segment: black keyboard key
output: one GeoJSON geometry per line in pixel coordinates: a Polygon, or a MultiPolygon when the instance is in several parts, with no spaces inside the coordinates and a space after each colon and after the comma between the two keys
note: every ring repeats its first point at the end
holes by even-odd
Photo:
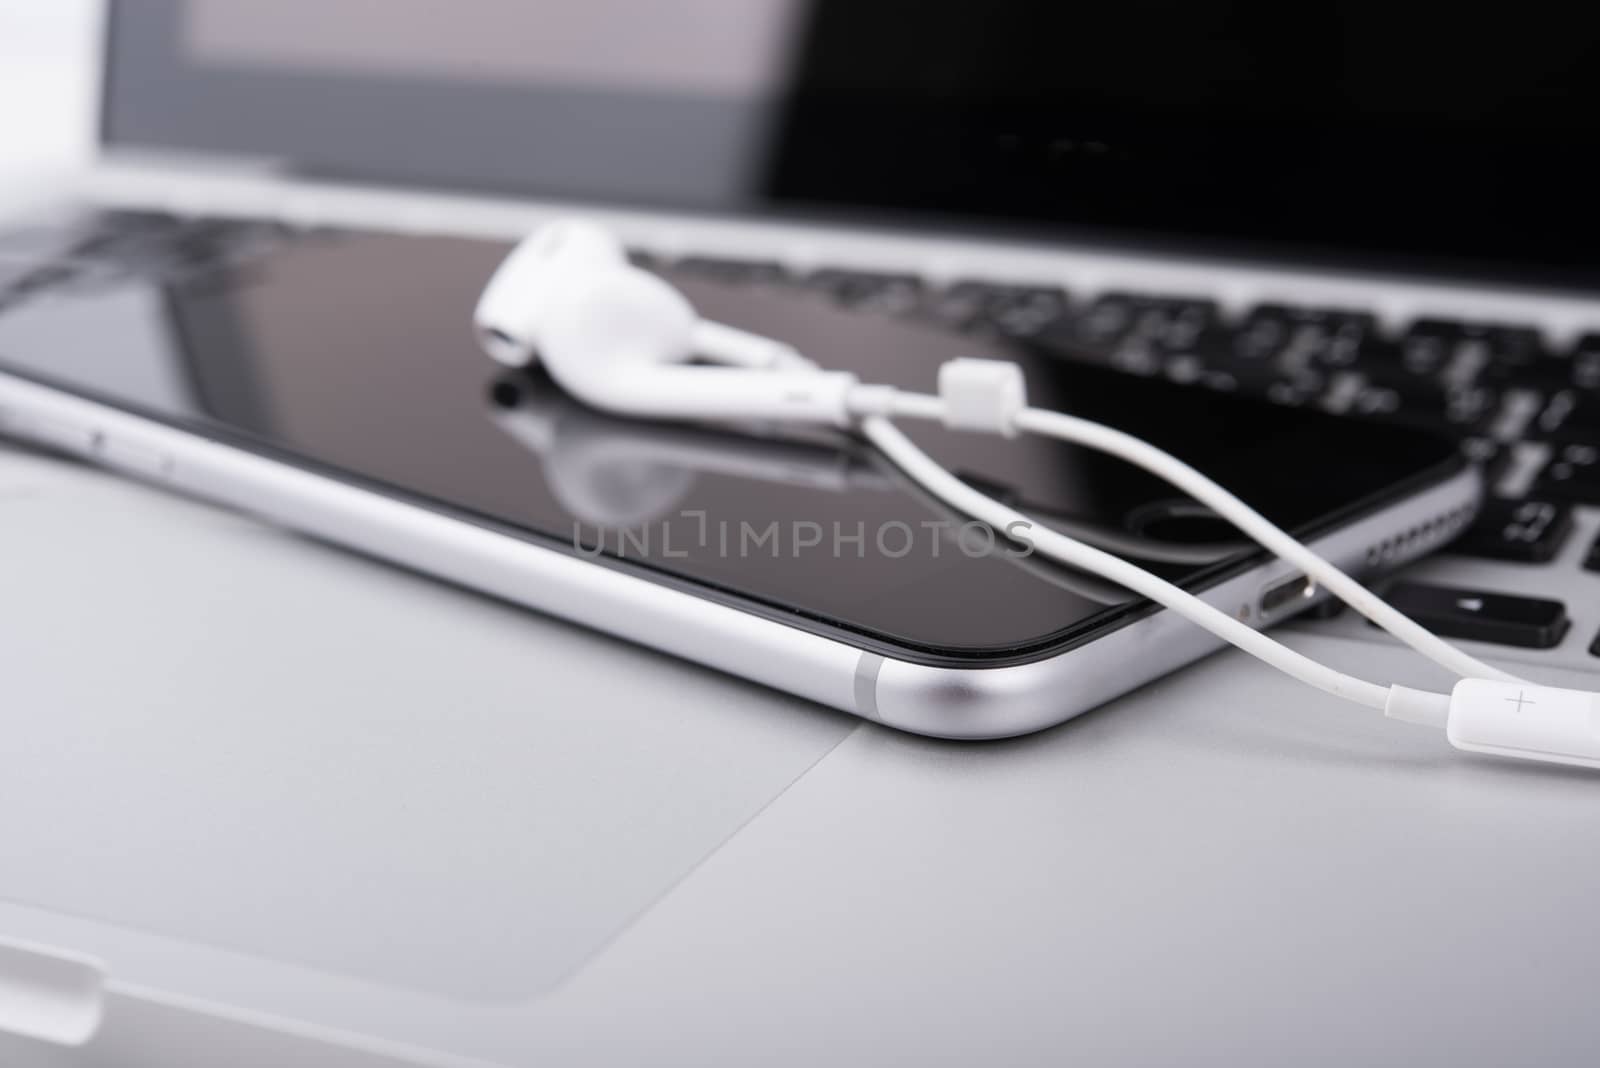
{"type": "Polygon", "coordinates": [[[1351,310],[1300,307],[1277,304],[1262,304],[1251,310],[1234,335],[1234,351],[1240,358],[1254,360],[1282,359],[1297,363],[1314,363],[1335,368],[1350,367],[1372,357],[1370,351],[1379,340],[1379,331],[1375,318],[1369,314],[1351,310]]]}
{"type": "Polygon", "coordinates": [[[1568,358],[1570,369],[1569,381],[1575,388],[1593,392],[1600,392],[1600,333],[1589,333],[1580,338],[1568,358]]]}
{"type": "Polygon", "coordinates": [[[1448,384],[1469,385],[1484,370],[1492,366],[1530,366],[1550,357],[1542,336],[1536,328],[1519,325],[1462,322],[1437,318],[1425,318],[1414,322],[1402,339],[1402,358],[1420,368],[1427,364],[1446,377],[1448,384]]]}
{"type": "Polygon", "coordinates": [[[1317,329],[1316,342],[1321,351],[1318,358],[1322,362],[1335,367],[1355,366],[1373,361],[1385,347],[1375,317],[1366,314],[1324,312],[1315,320],[1307,323],[1303,329],[1308,330],[1317,329]]]}
{"type": "Polygon", "coordinates": [[[807,277],[806,284],[826,294],[839,303],[854,310],[893,315],[906,314],[918,306],[923,299],[923,284],[916,276],[841,269],[822,269],[807,277]]]}
{"type": "Polygon", "coordinates": [[[1463,455],[1482,469],[1484,485],[1491,487],[1497,486],[1513,462],[1512,450],[1501,443],[1487,437],[1474,436],[1463,439],[1460,444],[1463,455]]]}
{"type": "Polygon", "coordinates": [[[1413,325],[1400,339],[1398,346],[1399,363],[1404,370],[1414,375],[1431,377],[1440,373],[1444,368],[1450,356],[1454,332],[1427,320],[1413,325]]]}
{"type": "Polygon", "coordinates": [[[1220,323],[1219,310],[1213,301],[1182,298],[1154,298],[1145,302],[1135,320],[1134,331],[1158,345],[1164,351],[1170,354],[1188,353],[1201,346],[1203,338],[1220,323]]]}
{"type": "Polygon", "coordinates": [[[1394,607],[1421,625],[1442,636],[1527,648],[1544,649],[1558,645],[1571,625],[1564,604],[1557,601],[1498,593],[1416,583],[1402,582],[1389,587],[1387,599],[1394,607]]]}
{"type": "Polygon", "coordinates": [[[1368,383],[1365,367],[1385,364],[1378,355],[1388,349],[1373,315],[1350,310],[1263,304],[1252,309],[1219,347],[1226,358],[1213,363],[1213,370],[1235,377],[1240,392],[1256,395],[1274,403],[1292,406],[1316,405],[1343,414],[1389,419],[1401,406],[1399,392],[1384,383],[1368,383]]]}
{"type": "Polygon", "coordinates": [[[1595,656],[1600,657],[1600,635],[1597,635],[1595,640],[1591,645],[1589,649],[1590,654],[1595,656]]]}
{"type": "Polygon", "coordinates": [[[205,277],[218,269],[245,263],[262,255],[286,241],[303,235],[280,223],[258,220],[238,220],[199,218],[181,219],[153,215],[140,222],[109,226],[81,245],[71,258],[84,284],[96,284],[111,279],[133,275],[167,282],[205,277]]]}
{"type": "Polygon", "coordinates": [[[1497,365],[1510,365],[1531,366],[1543,362],[1557,360],[1545,343],[1542,333],[1538,328],[1524,325],[1479,324],[1466,327],[1464,334],[1464,344],[1480,343],[1487,348],[1491,362],[1497,365]]]}
{"type": "Polygon", "coordinates": [[[1165,372],[1176,380],[1221,389],[1233,388],[1235,382],[1210,365],[1210,357],[1221,318],[1214,302],[1178,297],[1141,295],[1113,292],[1100,295],[1082,310],[1042,329],[1034,338],[1044,349],[1069,359],[1087,360],[1131,374],[1151,376],[1165,372]]]}
{"type": "Polygon", "coordinates": [[[1570,352],[1556,352],[1552,350],[1542,350],[1536,358],[1529,361],[1501,360],[1490,365],[1479,378],[1480,382],[1504,389],[1525,389],[1548,395],[1576,386],[1575,377],[1577,366],[1570,352]]]}
{"type": "Polygon", "coordinates": [[[1600,394],[1590,394],[1573,388],[1554,393],[1528,428],[1529,437],[1563,443],[1600,446],[1600,394]]]}
{"type": "Polygon", "coordinates": [[[1364,363],[1362,369],[1376,386],[1395,390],[1402,399],[1395,409],[1399,419],[1455,435],[1487,433],[1505,440],[1516,440],[1542,407],[1547,393],[1564,386],[1569,361],[1551,355],[1537,329],[1519,326],[1463,323],[1444,319],[1423,319],[1414,323],[1399,341],[1396,359],[1364,363]]]}
{"type": "Polygon", "coordinates": [[[1486,433],[1490,429],[1501,409],[1501,396],[1493,390],[1481,386],[1450,388],[1428,393],[1396,394],[1388,411],[1376,410],[1363,414],[1386,415],[1393,420],[1455,438],[1486,433]]]}
{"type": "Polygon", "coordinates": [[[1214,302],[1195,299],[1114,292],[1108,292],[1094,299],[1073,319],[1071,334],[1078,343],[1108,351],[1124,341],[1136,341],[1162,353],[1188,352],[1197,347],[1206,334],[1220,319],[1214,302]]]}
{"type": "Polygon", "coordinates": [[[1480,558],[1530,563],[1545,563],[1554,558],[1572,533],[1574,524],[1571,506],[1538,500],[1509,501],[1491,500],[1485,504],[1473,526],[1451,546],[1451,551],[1480,558]]]}
{"type": "Polygon", "coordinates": [[[1068,295],[1058,287],[997,284],[965,280],[948,287],[932,301],[930,311],[941,321],[962,330],[990,330],[1008,337],[1021,338],[1033,337],[1062,319],[1068,308],[1068,295]]]}
{"type": "Polygon", "coordinates": [[[1534,484],[1532,492],[1537,497],[1589,504],[1600,504],[1600,447],[1589,445],[1565,445],[1557,449],[1534,484]]]}
{"type": "Polygon", "coordinates": [[[975,329],[982,326],[983,317],[988,308],[992,289],[997,288],[982,282],[965,281],[950,285],[930,298],[924,309],[934,320],[957,330],[975,329]]]}
{"type": "Polygon", "coordinates": [[[1583,566],[1588,570],[1595,571],[1600,571],[1600,538],[1597,538],[1596,542],[1591,546],[1588,552],[1583,566]]]}
{"type": "Polygon", "coordinates": [[[1082,313],[1074,318],[1069,340],[1077,344],[1096,348],[1109,349],[1117,344],[1133,327],[1140,304],[1140,298],[1127,293],[1108,293],[1095,298],[1082,313]]]}
{"type": "Polygon", "coordinates": [[[1442,395],[1448,388],[1438,379],[1436,368],[1415,368],[1407,364],[1401,356],[1399,346],[1386,343],[1380,347],[1369,343],[1367,351],[1375,354],[1357,367],[1372,387],[1392,390],[1402,397],[1432,397],[1442,395]]]}
{"type": "Polygon", "coordinates": [[[1252,310],[1239,325],[1233,336],[1233,350],[1235,355],[1241,359],[1253,361],[1267,361],[1276,356],[1287,342],[1292,326],[1287,309],[1277,305],[1263,305],[1252,310]]]}
{"type": "Polygon", "coordinates": [[[714,281],[730,284],[780,284],[789,280],[789,272],[780,264],[775,262],[699,256],[680,259],[673,265],[675,269],[714,281]]]}

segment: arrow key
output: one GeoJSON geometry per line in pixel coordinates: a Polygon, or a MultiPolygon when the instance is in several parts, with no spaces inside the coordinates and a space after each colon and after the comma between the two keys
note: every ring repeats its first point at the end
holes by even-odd
{"type": "Polygon", "coordinates": [[[1551,648],[1559,644],[1571,625],[1564,603],[1558,601],[1491,592],[1402,581],[1388,588],[1387,598],[1394,607],[1421,625],[1443,637],[1459,638],[1526,648],[1551,648]]]}
{"type": "Polygon", "coordinates": [[[1480,558],[1535,563],[1547,563],[1560,551],[1575,527],[1571,506],[1548,501],[1530,500],[1515,501],[1492,500],[1486,502],[1473,527],[1450,548],[1455,552],[1480,558]]]}

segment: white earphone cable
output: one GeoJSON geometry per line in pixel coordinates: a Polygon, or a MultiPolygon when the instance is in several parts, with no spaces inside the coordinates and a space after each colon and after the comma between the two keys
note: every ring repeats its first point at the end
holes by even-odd
{"type": "Polygon", "coordinates": [[[1053,560],[1095,573],[1174,611],[1199,626],[1292,677],[1331,694],[1381,711],[1386,708],[1390,694],[1389,688],[1351,676],[1301,655],[1190,593],[1129,562],[1030,521],[1027,516],[979,492],[945,470],[883,416],[869,416],[861,420],[862,433],[911,478],[948,505],[1002,532],[1023,523],[1036,550],[1053,560]]]}
{"type": "MultiPolygon", "coordinates": [[[[1421,627],[1329,561],[1278,527],[1241,499],[1188,464],[1158,448],[1121,431],[1064,413],[1025,407],[1013,415],[1015,428],[1095,449],[1135,465],[1164,480],[1203,503],[1270,552],[1304,572],[1308,578],[1414,650],[1458,676],[1517,682],[1518,677],[1478,660],[1421,627]]],[[[895,391],[870,395],[875,409],[885,414],[937,420],[945,418],[947,404],[941,396],[895,391]]]]}
{"type": "Polygon", "coordinates": [[[474,329],[488,354],[518,368],[541,358],[564,388],[581,400],[617,414],[655,418],[797,422],[857,429],[928,494],[1006,534],[1026,523],[1026,538],[1043,557],[1099,576],[1149,599],[1302,682],[1405,721],[1444,728],[1450,744],[1467,751],[1600,769],[1600,694],[1528,684],[1461,651],[1424,629],[1199,471],[1133,436],[1071,415],[1028,408],[1022,368],[1005,361],[957,359],[940,367],[937,397],[862,383],[850,372],[821,370],[785,344],[700,319],[685,297],[664,280],[630,265],[621,244],[603,228],[564,219],[539,229],[516,247],[491,277],[474,309],[474,329]],[[1363,681],[1298,653],[1228,613],[1128,561],[1044,525],[974,489],[939,465],[890,422],[893,417],[930,418],[953,428],[1009,435],[1023,430],[1092,448],[1139,466],[1202,502],[1269,551],[1430,660],[1464,677],[1448,695],[1363,681]],[[690,353],[721,369],[683,362],[690,353]]]}

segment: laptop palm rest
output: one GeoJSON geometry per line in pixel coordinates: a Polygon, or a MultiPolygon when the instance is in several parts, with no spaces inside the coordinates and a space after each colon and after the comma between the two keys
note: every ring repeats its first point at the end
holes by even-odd
{"type": "Polygon", "coordinates": [[[7,608],[0,616],[0,727],[8,741],[0,752],[0,901],[389,987],[475,1002],[521,1002],[558,984],[842,739],[857,721],[240,519],[81,468],[0,448],[0,584],[7,608]]]}

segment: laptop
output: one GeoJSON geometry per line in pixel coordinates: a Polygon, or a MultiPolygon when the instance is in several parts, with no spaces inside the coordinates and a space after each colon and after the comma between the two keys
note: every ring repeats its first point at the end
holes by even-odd
{"type": "MultiPolygon", "coordinates": [[[[1307,15],[1194,4],[1182,9],[694,1],[151,0],[107,5],[97,161],[80,183],[0,230],[0,309],[112,275],[163,283],[220,257],[242,257],[285,233],[353,230],[515,239],[539,221],[574,211],[611,225],[640,257],[721,282],[824,292],[842,306],[885,317],[937,317],[954,332],[1009,338],[1134,376],[1452,435],[1493,489],[1479,522],[1445,554],[1399,576],[1396,605],[1479,656],[1593,689],[1600,674],[1600,224],[1586,210],[1596,148],[1572,132],[1595,103],[1581,34],[1453,11],[1448,26],[1426,15],[1345,4],[1307,15]]],[[[889,975],[948,1007],[958,992],[923,977],[923,947],[900,945],[898,961],[842,979],[726,912],[742,900],[852,960],[849,946],[895,947],[874,939],[886,904],[860,882],[929,878],[913,916],[975,906],[974,857],[1001,867],[1049,833],[1071,792],[1044,761],[1096,760],[1075,772],[1120,800],[1108,748],[1137,744],[1152,709],[1227,706],[1240,731],[1271,717],[1284,691],[1223,677],[1227,657],[1034,745],[996,746],[987,756],[898,735],[352,561],[243,521],[52,463],[8,455],[0,472],[23,481],[49,477],[57,503],[11,524],[13,561],[73,551],[100,606],[90,631],[131,649],[88,675],[52,636],[74,624],[57,576],[7,571],[8,596],[60,612],[6,630],[24,694],[56,710],[11,787],[78,799],[45,822],[11,806],[0,941],[82,969],[85,983],[56,1002],[66,1019],[104,1018],[123,1041],[134,1002],[234,1021],[267,1048],[372,1063],[517,1063],[534,1054],[600,1061],[672,1050],[750,1052],[771,1001],[804,989],[800,1002],[851,1018],[856,1041],[875,1021],[916,1016],[871,984],[889,975]],[[171,619],[219,618],[229,591],[253,607],[235,633],[153,657],[137,637],[153,602],[171,619]],[[702,989],[707,1008],[662,993],[672,948],[709,938],[749,939],[709,951],[730,972],[702,989]],[[961,796],[966,810],[939,813],[939,834],[901,810],[891,783],[922,799],[961,796]],[[719,1013],[711,986],[752,1015],[727,1025],[728,1047],[707,1036],[719,1013]],[[1018,818],[1011,787],[1052,801],[992,840],[997,815],[1018,818]],[[779,896],[739,897],[808,866],[818,899],[797,885],[779,896]],[[449,700],[423,664],[450,633],[449,700]],[[372,647],[327,653],[332,634],[382,633],[372,647]],[[136,732],[108,703],[99,679],[142,712],[136,732]],[[385,677],[371,702],[351,701],[351,680],[385,677]],[[742,1002],[737,962],[766,965],[742,1002]],[[960,767],[982,794],[954,789],[940,767],[960,767]],[[625,1018],[648,1039],[608,1034],[604,1022],[625,1018]],[[299,609],[309,598],[326,616],[307,634],[299,609]],[[223,724],[198,696],[227,691],[223,724]],[[259,641],[271,635],[275,670],[259,670],[259,641]],[[115,545],[95,534],[107,514],[119,521],[115,545]]],[[[1102,927],[1118,895],[1019,910],[949,944],[955,959],[1001,965],[984,946],[1023,947],[1025,930],[1102,927]]],[[[155,388],[196,389],[161,376],[180,340],[158,301],[129,307],[117,340],[155,388]]],[[[1348,662],[1406,662],[1384,637],[1348,614],[1294,623],[1293,638],[1348,662]]],[[[1071,826],[1083,863],[1121,864],[1121,832],[1147,831],[1172,797],[1071,826]]],[[[1198,782],[1238,754],[1213,735],[1161,743],[1165,771],[1198,782]]],[[[1350,785],[1301,754],[1270,781],[1337,799],[1350,785]]],[[[994,980],[1011,1005],[1064,991],[1019,967],[994,980]]],[[[1074,864],[1026,869],[1038,886],[1076,886],[1074,864]]],[[[1494,819],[1543,818],[1551,796],[1512,802],[1494,819]]],[[[790,1035],[792,1057],[828,1048],[790,1035]]]]}

